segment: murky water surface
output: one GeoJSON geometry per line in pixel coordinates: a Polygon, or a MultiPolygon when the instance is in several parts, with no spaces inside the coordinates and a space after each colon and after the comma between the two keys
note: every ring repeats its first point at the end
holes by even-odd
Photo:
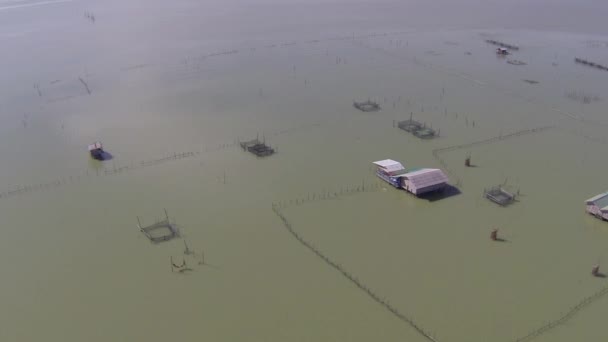
{"type": "Polygon", "coordinates": [[[601,14],[606,5],[558,3],[546,18],[530,14],[544,7],[542,1],[503,3],[493,0],[471,12],[472,4],[403,2],[83,1],[0,1],[1,78],[0,83],[0,213],[2,236],[0,240],[0,339],[4,341],[240,341],[427,341],[410,321],[437,341],[512,341],[526,337],[540,341],[607,340],[603,322],[608,311],[607,280],[590,276],[591,266],[608,263],[608,225],[584,213],[584,200],[606,190],[605,174],[608,119],[605,115],[608,73],[573,63],[576,56],[608,65],[608,37],[601,14]],[[376,179],[370,162],[386,158],[398,159],[408,167],[442,167],[461,194],[432,201],[415,198],[376,179]],[[137,216],[145,225],[163,217],[163,208],[180,229],[182,238],[154,245],[137,229],[137,216]],[[422,141],[393,126],[411,117],[441,131],[438,139],[422,141]],[[482,198],[483,189],[500,184],[520,194],[516,203],[503,209],[482,198]],[[261,160],[239,149],[238,141],[257,137],[279,150],[276,155],[261,160]],[[91,161],[85,148],[94,141],[102,141],[113,158],[103,162],[91,161]],[[520,45],[520,50],[505,58],[497,57],[487,38],[520,45]],[[370,98],[383,106],[379,113],[362,113],[351,102],[370,98]],[[171,261],[185,263],[191,271],[172,273],[171,261]],[[496,227],[506,242],[491,242],[489,232],[496,227]],[[523,61],[526,65],[508,65],[508,58],[523,61]],[[467,155],[476,167],[464,168],[467,155]]]}

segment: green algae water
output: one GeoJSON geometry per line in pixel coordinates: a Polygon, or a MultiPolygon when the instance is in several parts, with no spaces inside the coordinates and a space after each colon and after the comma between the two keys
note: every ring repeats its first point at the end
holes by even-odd
{"type": "Polygon", "coordinates": [[[342,1],[0,1],[1,78],[0,83],[0,273],[0,341],[528,341],[602,341],[608,338],[602,322],[608,312],[607,279],[590,275],[593,265],[608,265],[608,224],[584,213],[584,200],[606,190],[604,151],[608,142],[606,109],[608,72],[574,63],[576,57],[607,65],[608,35],[602,16],[605,4],[557,2],[545,13],[546,1],[489,2],[478,6],[468,1],[453,3],[342,1]],[[460,193],[433,200],[418,199],[375,178],[372,160],[397,159],[407,168],[442,167],[460,193]],[[153,245],[139,230],[137,217],[146,225],[164,217],[164,208],[181,233],[179,238],[153,245]],[[394,126],[410,117],[440,131],[440,137],[424,141],[394,126]],[[516,204],[503,208],[483,198],[484,189],[501,184],[518,194],[516,204]],[[275,155],[260,159],[242,150],[237,143],[257,137],[278,150],[275,155]],[[101,140],[113,159],[101,162],[90,160],[86,145],[101,140]],[[520,46],[511,56],[498,57],[487,38],[520,46]],[[369,99],[381,104],[380,112],[360,112],[351,104],[369,99]],[[492,242],[488,236],[495,227],[505,242],[492,242]],[[172,268],[171,261],[187,264],[188,271],[172,268]],[[524,61],[525,65],[508,64],[510,59],[524,61]],[[475,167],[463,166],[468,155],[475,167]]]}

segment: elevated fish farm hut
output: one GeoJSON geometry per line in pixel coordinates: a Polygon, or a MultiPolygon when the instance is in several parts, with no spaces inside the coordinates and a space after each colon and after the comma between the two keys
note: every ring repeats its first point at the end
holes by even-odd
{"type": "Polygon", "coordinates": [[[489,189],[484,189],[484,196],[489,200],[502,206],[507,206],[515,201],[515,195],[507,191],[500,186],[496,186],[489,189]]]}
{"type": "Polygon", "coordinates": [[[247,151],[259,157],[265,157],[275,154],[276,150],[268,145],[265,144],[265,141],[261,141],[256,138],[250,141],[240,142],[240,145],[244,151],[247,151]]]}
{"type": "Polygon", "coordinates": [[[391,185],[396,188],[401,188],[401,181],[400,176],[406,173],[404,166],[400,162],[390,159],[381,160],[372,163],[377,166],[376,175],[391,185]]]}
{"type": "Polygon", "coordinates": [[[399,189],[403,189],[417,196],[431,192],[443,190],[448,184],[449,179],[441,169],[424,168],[406,171],[401,163],[390,159],[373,162],[373,164],[377,166],[376,175],[394,187],[399,189]]]}
{"type": "Polygon", "coordinates": [[[88,146],[88,149],[90,154],[93,159],[100,160],[104,160],[104,152],[103,147],[101,142],[96,142],[88,146]]]}
{"type": "Polygon", "coordinates": [[[431,192],[444,190],[448,183],[448,178],[441,169],[424,168],[406,173],[400,176],[402,180],[402,188],[411,193],[417,196],[431,192]]]}
{"type": "Polygon", "coordinates": [[[398,122],[397,126],[401,129],[412,134],[417,137],[421,139],[431,139],[437,137],[440,133],[429,127],[424,124],[413,120],[412,118],[408,120],[398,122]]]}
{"type": "Polygon", "coordinates": [[[586,210],[589,214],[593,215],[598,218],[604,220],[608,220],[608,191],[586,200],[586,210]]]}
{"type": "Polygon", "coordinates": [[[353,102],[353,106],[357,109],[364,112],[375,112],[381,110],[381,109],[380,105],[376,102],[369,100],[368,100],[364,102],[353,102]]]}
{"type": "Polygon", "coordinates": [[[165,219],[158,221],[153,224],[146,226],[142,226],[138,216],[137,219],[138,227],[143,234],[151,241],[155,243],[167,241],[179,236],[179,233],[176,226],[170,222],[168,215],[165,209],[165,219]]]}

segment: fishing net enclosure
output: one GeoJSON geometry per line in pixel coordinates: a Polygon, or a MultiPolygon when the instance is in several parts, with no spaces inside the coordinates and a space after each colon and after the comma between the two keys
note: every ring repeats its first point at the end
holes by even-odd
{"type": "Polygon", "coordinates": [[[364,112],[375,112],[380,110],[381,109],[380,105],[376,102],[368,100],[369,101],[361,102],[355,102],[354,101],[353,106],[357,109],[364,112]]]}
{"type": "Polygon", "coordinates": [[[507,191],[500,186],[496,186],[489,189],[484,189],[484,196],[491,201],[498,204],[502,206],[507,206],[515,201],[515,195],[507,191]]]}
{"type": "Polygon", "coordinates": [[[434,138],[438,136],[438,132],[431,128],[419,122],[409,119],[411,120],[407,120],[398,122],[398,127],[403,130],[408,132],[419,138],[424,139],[429,139],[434,138]]]}
{"type": "Polygon", "coordinates": [[[167,241],[179,236],[179,233],[177,227],[171,223],[167,214],[165,210],[165,219],[157,221],[153,224],[146,226],[142,226],[138,217],[138,226],[143,234],[151,241],[155,243],[167,241]]]}

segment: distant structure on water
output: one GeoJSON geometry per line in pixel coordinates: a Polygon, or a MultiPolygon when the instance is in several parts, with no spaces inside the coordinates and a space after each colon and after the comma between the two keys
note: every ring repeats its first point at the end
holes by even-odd
{"type": "Polygon", "coordinates": [[[448,177],[439,169],[424,168],[406,171],[401,163],[390,159],[373,162],[377,167],[376,173],[378,177],[384,180],[396,188],[403,189],[417,196],[431,192],[443,190],[447,185],[448,181],[448,177]]]}
{"type": "Polygon", "coordinates": [[[608,191],[586,200],[586,210],[589,214],[593,215],[598,218],[604,220],[608,220],[608,191]]]}
{"type": "Polygon", "coordinates": [[[376,102],[369,100],[368,100],[364,102],[354,102],[353,105],[355,108],[364,112],[375,112],[381,110],[381,109],[380,105],[376,102]]]}
{"type": "Polygon", "coordinates": [[[240,142],[240,146],[242,147],[244,151],[248,151],[253,154],[259,157],[266,157],[272,155],[276,153],[275,149],[265,144],[265,141],[261,141],[256,138],[250,141],[240,142]]]}
{"type": "Polygon", "coordinates": [[[85,18],[89,20],[93,23],[95,22],[95,15],[93,13],[89,12],[85,12],[84,15],[85,18]]]}
{"type": "Polygon", "coordinates": [[[496,54],[499,55],[508,55],[510,54],[508,50],[505,48],[497,48],[496,50],[496,54]]]}
{"type": "Polygon", "coordinates": [[[412,134],[417,137],[421,139],[430,139],[439,136],[439,131],[436,131],[430,127],[427,127],[426,124],[415,121],[411,118],[408,120],[397,122],[397,126],[401,129],[412,134]]]}
{"type": "Polygon", "coordinates": [[[90,154],[93,159],[100,160],[100,161],[104,160],[104,156],[105,154],[101,142],[96,142],[88,146],[88,149],[90,154]]]}
{"type": "Polygon", "coordinates": [[[489,189],[484,189],[484,196],[491,201],[498,204],[502,206],[507,206],[515,201],[515,195],[507,191],[500,186],[496,186],[489,189]]]}
{"type": "Polygon", "coordinates": [[[377,166],[376,175],[393,186],[397,188],[401,188],[401,181],[400,176],[406,173],[404,166],[400,162],[390,159],[381,160],[372,163],[377,166]]]}

